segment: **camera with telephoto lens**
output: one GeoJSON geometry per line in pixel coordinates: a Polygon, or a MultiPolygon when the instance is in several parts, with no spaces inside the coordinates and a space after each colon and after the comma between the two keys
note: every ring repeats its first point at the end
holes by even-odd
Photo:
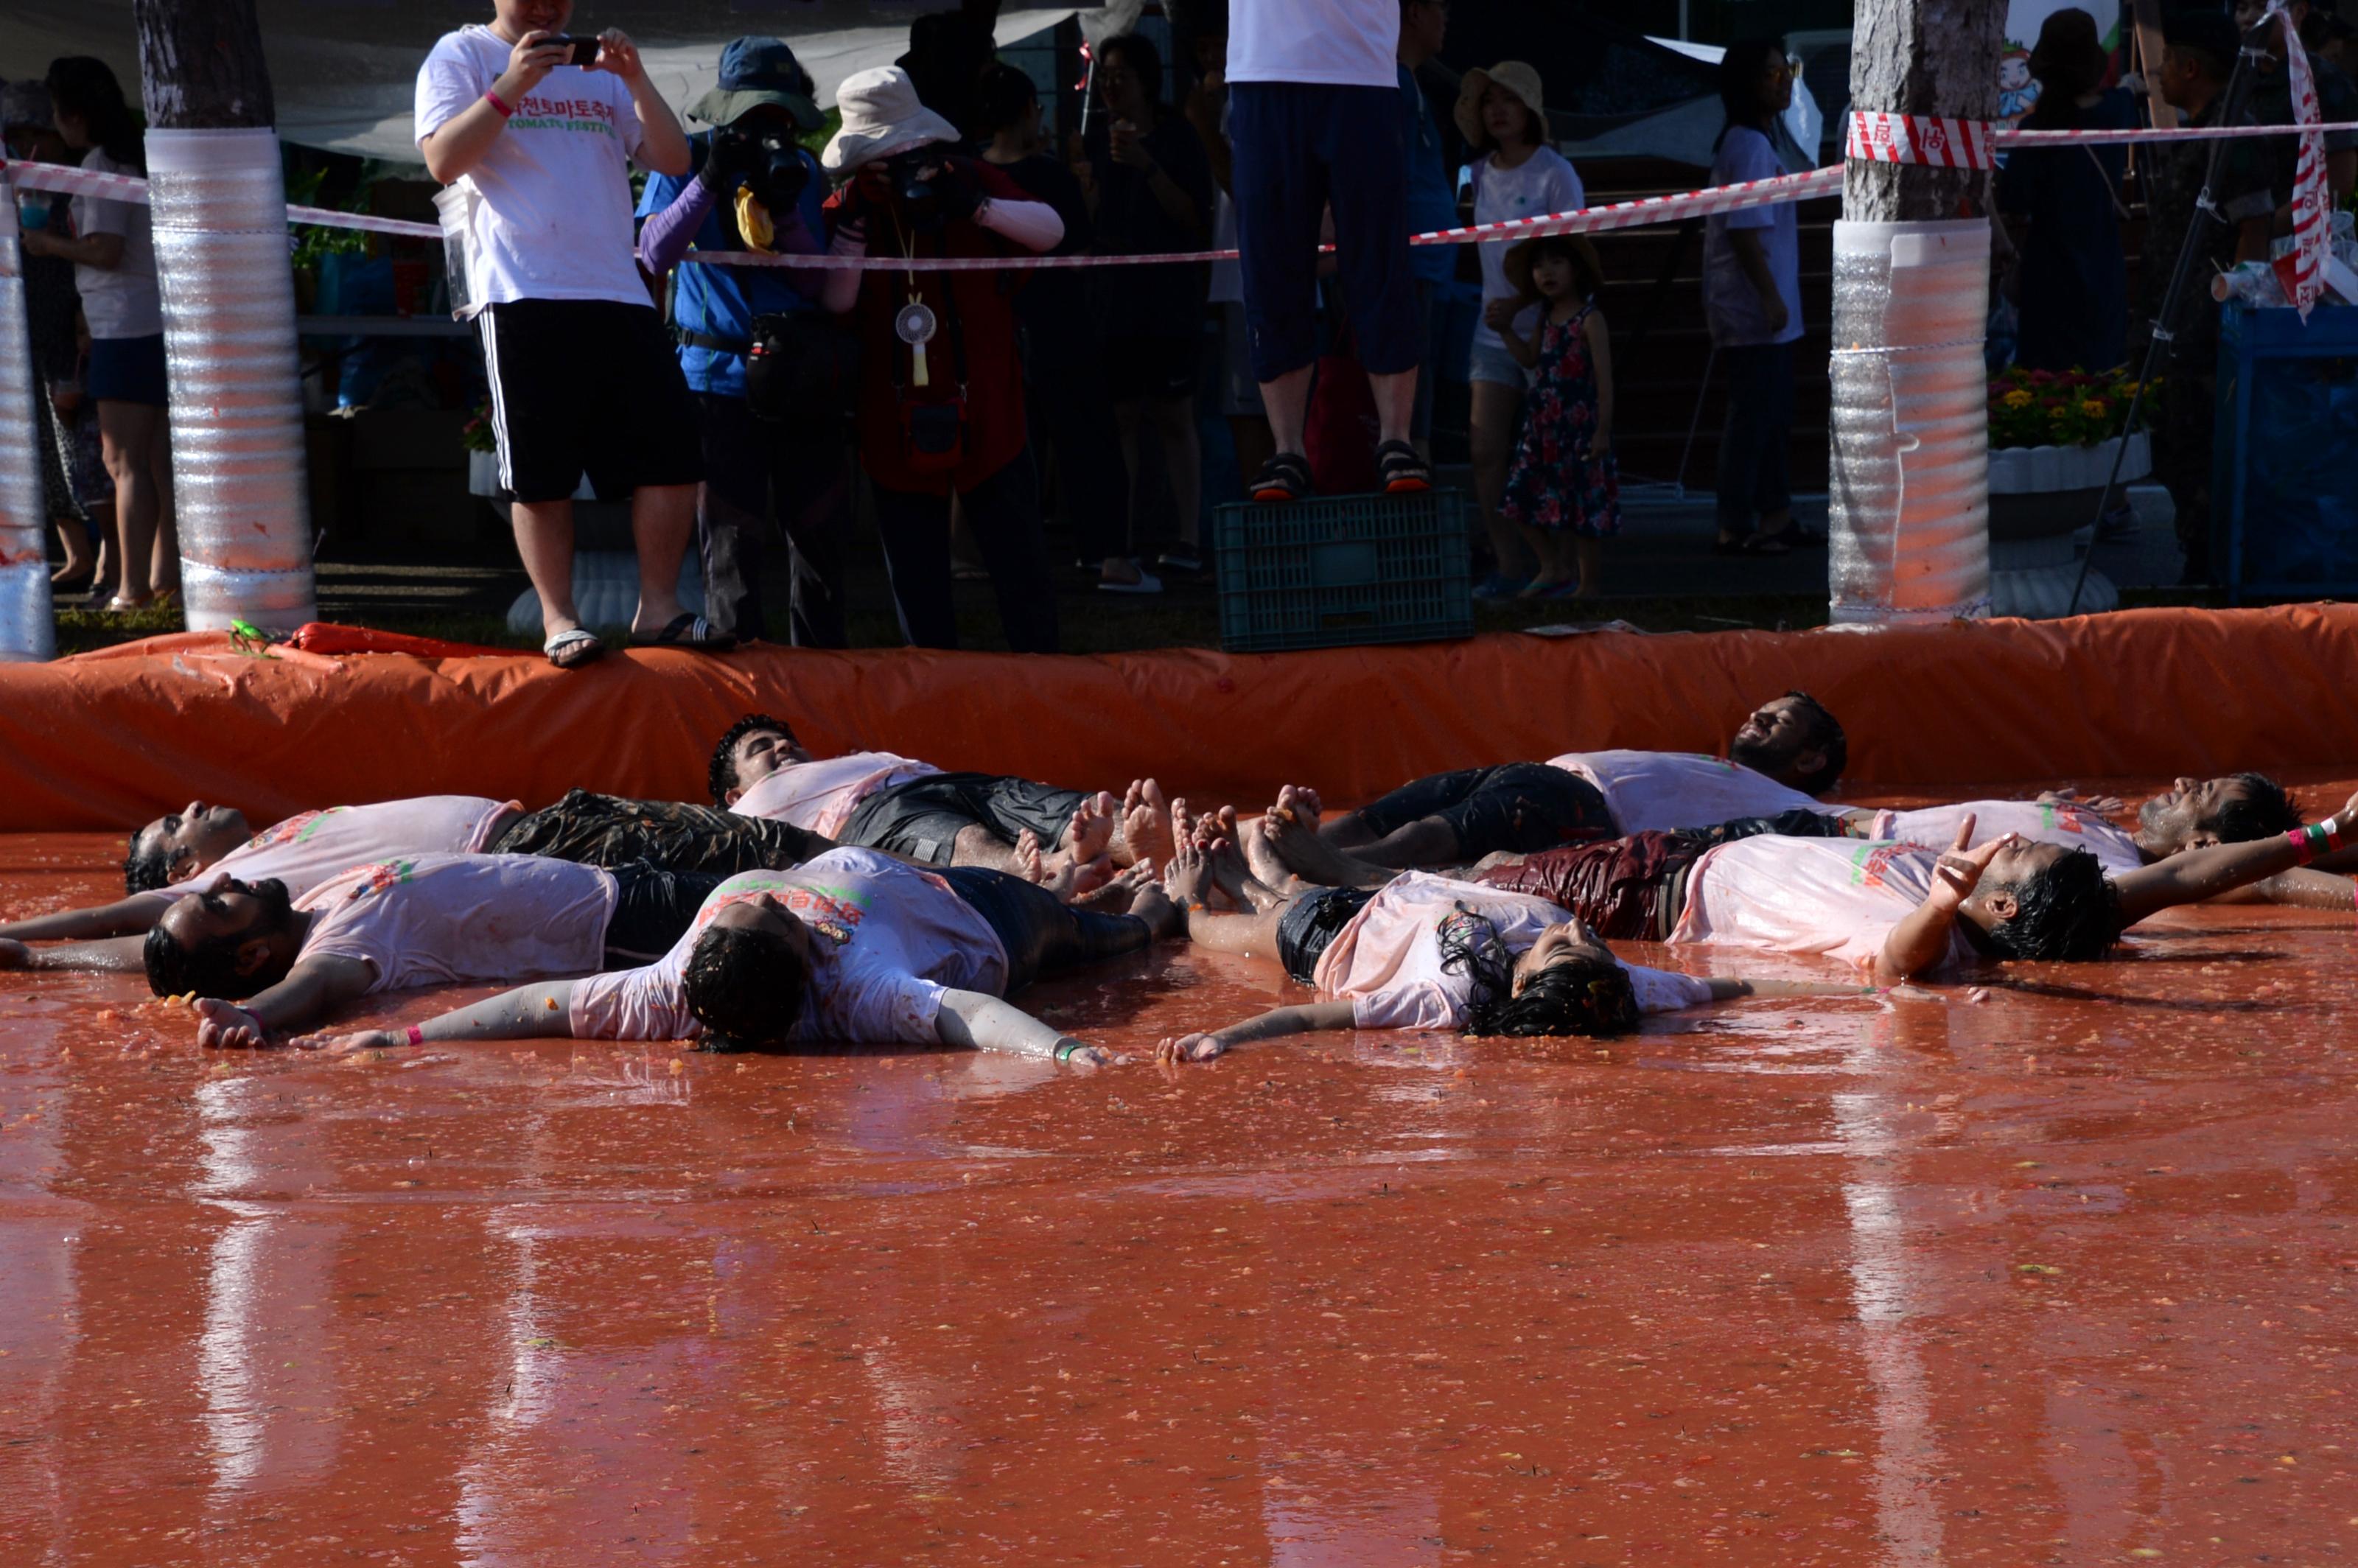
{"type": "Polygon", "coordinates": [[[712,154],[715,173],[725,181],[730,177],[741,177],[755,196],[773,214],[791,212],[809,182],[809,166],[791,135],[782,130],[763,129],[752,131],[732,127],[716,134],[712,154]]]}

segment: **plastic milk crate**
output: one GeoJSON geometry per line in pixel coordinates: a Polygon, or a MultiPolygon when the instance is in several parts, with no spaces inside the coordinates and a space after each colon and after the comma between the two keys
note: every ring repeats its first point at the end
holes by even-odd
{"type": "Polygon", "coordinates": [[[1438,490],[1401,498],[1379,494],[1310,498],[1282,504],[1231,503],[1217,508],[1214,527],[1223,649],[1229,652],[1258,652],[1465,637],[1473,634],[1466,493],[1438,490]]]}

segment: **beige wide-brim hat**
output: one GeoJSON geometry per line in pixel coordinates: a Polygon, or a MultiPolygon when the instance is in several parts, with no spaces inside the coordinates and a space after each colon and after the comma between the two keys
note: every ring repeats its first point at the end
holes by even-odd
{"type": "Polygon", "coordinates": [[[924,106],[907,72],[895,65],[865,70],[846,79],[837,91],[841,126],[820,156],[821,166],[831,175],[846,175],[867,163],[928,143],[960,141],[959,132],[943,116],[924,106]]]}
{"type": "Polygon", "coordinates": [[[1465,74],[1453,116],[1462,136],[1470,144],[1480,146],[1487,140],[1481,120],[1481,100],[1487,89],[1494,82],[1518,98],[1545,122],[1541,80],[1536,69],[1524,61],[1508,60],[1487,69],[1475,68],[1465,74]]]}

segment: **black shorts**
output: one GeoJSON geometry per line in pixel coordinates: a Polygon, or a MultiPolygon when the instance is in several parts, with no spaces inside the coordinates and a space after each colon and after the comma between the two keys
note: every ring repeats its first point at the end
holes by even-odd
{"type": "Polygon", "coordinates": [[[1614,837],[1620,831],[1601,792],[1580,775],[1545,763],[1520,762],[1430,775],[1397,789],[1356,814],[1364,827],[1379,838],[1422,817],[1440,817],[1456,833],[1461,856],[1468,862],[1496,852],[1531,853],[1562,845],[1614,837]]]}
{"type": "Polygon", "coordinates": [[[1074,812],[1086,797],[1080,793],[1018,778],[978,773],[943,773],[914,779],[871,795],[853,813],[836,839],[842,844],[878,849],[936,866],[950,863],[957,833],[969,827],[980,827],[1011,847],[1026,827],[1037,836],[1044,849],[1053,849],[1063,838],[1074,812]]]}
{"type": "Polygon", "coordinates": [[[489,305],[480,317],[503,496],[528,503],[556,502],[573,496],[585,471],[600,499],[619,499],[636,488],[697,483],[704,475],[697,411],[661,318],[653,307],[599,300],[525,300],[489,305]]]}
{"type": "Polygon", "coordinates": [[[1108,394],[1118,402],[1141,398],[1163,399],[1195,395],[1200,349],[1200,335],[1194,333],[1184,337],[1121,336],[1108,341],[1101,352],[1108,394]]]}
{"type": "Polygon", "coordinates": [[[979,867],[950,867],[940,872],[955,892],[990,925],[1006,952],[1009,974],[1001,995],[1011,995],[1042,976],[1081,964],[1144,950],[1152,942],[1152,933],[1144,919],[1074,910],[1040,886],[1011,875],[979,867]]]}
{"type": "Polygon", "coordinates": [[[639,968],[661,958],[688,931],[704,902],[724,879],[719,875],[667,871],[642,861],[610,869],[619,886],[617,901],[605,935],[605,963],[609,969],[639,968]]]}
{"type": "Polygon", "coordinates": [[[1281,918],[1278,934],[1278,956],[1289,977],[1302,984],[1314,984],[1315,966],[1335,937],[1376,895],[1372,889],[1326,889],[1297,896],[1281,918]]]}
{"type": "Polygon", "coordinates": [[[611,869],[642,861],[658,869],[727,876],[753,870],[781,870],[798,865],[832,846],[816,834],[784,822],[752,818],[708,806],[616,797],[576,788],[553,806],[515,817],[486,848],[486,852],[535,855],[611,869]]]}

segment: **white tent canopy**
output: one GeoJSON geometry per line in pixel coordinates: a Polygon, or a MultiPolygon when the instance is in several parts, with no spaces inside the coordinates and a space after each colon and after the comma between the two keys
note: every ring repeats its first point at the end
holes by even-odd
{"type": "MultiPolygon", "coordinates": [[[[492,5],[460,0],[257,0],[281,138],[295,144],[416,163],[412,127],[415,78],[425,54],[438,35],[466,22],[490,20],[492,5]]],[[[750,33],[785,37],[816,82],[820,105],[832,105],[838,83],[860,70],[891,63],[907,49],[910,22],[925,13],[955,8],[952,0],[583,0],[572,25],[583,33],[619,26],[640,43],[652,77],[675,108],[683,108],[716,84],[719,49],[729,39],[750,33]]],[[[108,60],[136,99],[136,48],[130,0],[6,0],[6,20],[0,24],[0,76],[38,77],[60,55],[88,54],[108,60]]],[[[1005,11],[994,33],[1002,49],[1076,15],[1074,6],[1005,11]]]]}

